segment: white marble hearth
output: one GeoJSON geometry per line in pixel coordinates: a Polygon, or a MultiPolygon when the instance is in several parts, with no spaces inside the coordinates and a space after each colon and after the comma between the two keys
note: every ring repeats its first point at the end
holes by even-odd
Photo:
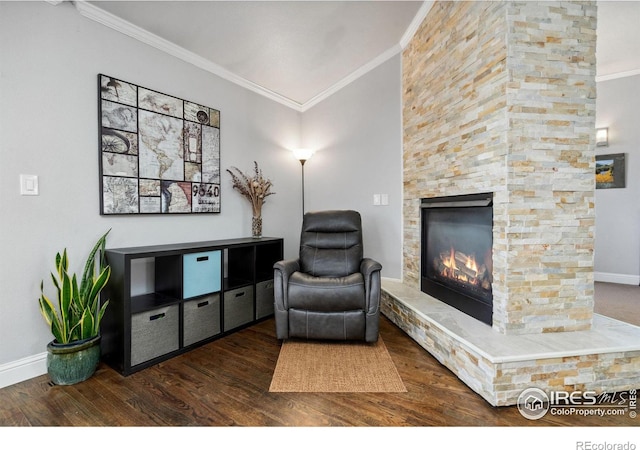
{"type": "Polygon", "coordinates": [[[538,387],[545,390],[593,390],[599,392],[617,392],[640,387],[640,327],[629,324],[597,314],[593,316],[592,330],[521,335],[510,335],[499,333],[489,326],[422,292],[393,279],[382,279],[382,313],[402,329],[471,388],[494,406],[514,405],[521,391],[530,387],[538,387]]]}

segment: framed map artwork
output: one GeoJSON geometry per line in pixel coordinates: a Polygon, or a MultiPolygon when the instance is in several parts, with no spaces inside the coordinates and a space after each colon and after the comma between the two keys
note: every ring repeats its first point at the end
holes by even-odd
{"type": "Polygon", "coordinates": [[[194,213],[220,213],[220,114],[218,110],[142,87],[107,75],[99,74],[100,186],[100,214],[105,215],[194,213]]]}

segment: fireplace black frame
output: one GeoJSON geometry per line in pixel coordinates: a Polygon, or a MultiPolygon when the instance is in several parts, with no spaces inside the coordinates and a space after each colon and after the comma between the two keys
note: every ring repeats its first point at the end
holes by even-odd
{"type": "Polygon", "coordinates": [[[478,320],[492,326],[493,307],[492,294],[490,301],[482,300],[452,289],[427,276],[425,262],[427,257],[426,238],[427,229],[425,216],[432,210],[447,208],[451,209],[466,208],[488,208],[491,212],[491,221],[493,225],[493,193],[487,193],[472,194],[430,198],[422,198],[421,204],[421,290],[426,293],[478,320]]]}

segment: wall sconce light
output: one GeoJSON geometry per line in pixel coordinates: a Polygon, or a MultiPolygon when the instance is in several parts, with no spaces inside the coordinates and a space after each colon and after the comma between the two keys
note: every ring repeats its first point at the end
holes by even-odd
{"type": "Polygon", "coordinates": [[[608,145],[608,128],[597,128],[596,131],[596,146],[600,147],[602,146],[607,147],[608,145]]]}
{"type": "Polygon", "coordinates": [[[302,214],[304,215],[305,210],[304,201],[305,197],[304,192],[304,165],[307,160],[310,159],[313,154],[313,150],[307,149],[293,149],[293,154],[296,159],[300,161],[302,170],[302,214]]]}

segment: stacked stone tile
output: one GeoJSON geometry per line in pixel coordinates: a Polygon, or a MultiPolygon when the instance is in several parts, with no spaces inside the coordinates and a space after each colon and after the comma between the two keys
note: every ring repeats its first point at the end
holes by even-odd
{"type": "MultiPolygon", "coordinates": [[[[506,336],[521,335],[529,340],[552,333],[590,332],[593,322],[593,279],[595,164],[595,78],[596,2],[436,2],[403,54],[404,188],[404,226],[403,285],[420,291],[420,198],[490,192],[494,194],[493,255],[494,332],[506,336]]],[[[524,388],[535,386],[547,390],[594,390],[600,392],[614,392],[638,387],[640,352],[634,343],[618,348],[581,352],[546,358],[526,355],[506,361],[491,361],[442,324],[409,307],[397,296],[383,289],[381,311],[492,405],[512,405],[524,388]]],[[[553,348],[554,355],[564,354],[562,348],[553,348]]]]}
{"type": "Polygon", "coordinates": [[[437,2],[403,53],[404,125],[404,283],[420,288],[420,198],[487,192],[494,192],[493,270],[494,330],[508,335],[583,330],[591,328],[593,310],[594,176],[596,2],[544,2],[437,2]]]}

